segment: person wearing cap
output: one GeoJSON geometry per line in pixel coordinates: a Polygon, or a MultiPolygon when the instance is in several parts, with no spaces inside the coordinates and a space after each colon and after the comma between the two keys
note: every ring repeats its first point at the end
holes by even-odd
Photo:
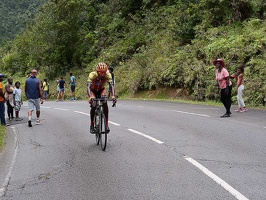
{"type": "Polygon", "coordinates": [[[5,99],[4,95],[5,91],[4,87],[2,83],[4,78],[4,75],[2,74],[0,74],[0,115],[1,125],[2,125],[6,126],[5,113],[5,99]]]}
{"type": "Polygon", "coordinates": [[[40,104],[44,103],[43,102],[43,96],[42,85],[41,81],[37,78],[36,79],[37,74],[37,70],[33,69],[31,72],[31,76],[28,78],[27,79],[25,83],[25,93],[28,100],[29,111],[28,112],[28,126],[31,127],[32,127],[32,122],[31,124],[32,116],[33,109],[36,108],[36,117],[37,117],[36,121],[36,125],[39,125],[40,123],[40,104]]]}
{"type": "Polygon", "coordinates": [[[231,107],[231,102],[232,104],[231,98],[232,82],[230,81],[230,77],[228,72],[226,68],[225,69],[225,64],[223,60],[221,59],[217,59],[213,61],[213,63],[216,67],[216,80],[220,90],[220,99],[224,106],[226,110],[226,113],[220,117],[230,117],[231,113],[230,109],[231,107]]]}

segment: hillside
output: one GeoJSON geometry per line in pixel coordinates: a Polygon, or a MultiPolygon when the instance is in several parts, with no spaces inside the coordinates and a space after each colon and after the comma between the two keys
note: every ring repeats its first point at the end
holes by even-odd
{"type": "Polygon", "coordinates": [[[22,32],[26,27],[26,23],[33,19],[34,14],[36,13],[40,5],[41,5],[46,1],[44,0],[1,0],[0,5],[0,46],[3,42],[14,39],[14,37],[18,34],[22,33],[22,32]]]}
{"type": "Polygon", "coordinates": [[[103,61],[115,68],[116,80],[116,89],[120,96],[137,94],[144,91],[151,91],[160,88],[167,88],[178,91],[178,95],[181,99],[183,94],[197,101],[218,100],[216,83],[214,79],[214,67],[211,62],[218,57],[224,59],[229,72],[233,73],[239,65],[245,65],[246,88],[245,93],[247,103],[255,105],[261,105],[266,95],[265,79],[266,75],[266,40],[265,36],[266,28],[266,2],[262,0],[243,0],[235,1],[225,0],[217,1],[214,5],[213,0],[153,0],[147,1],[135,0],[113,1],[94,0],[90,1],[82,0],[48,0],[42,7],[26,30],[10,44],[0,49],[1,54],[0,69],[8,74],[25,77],[32,67],[39,69],[43,75],[53,80],[74,70],[79,73],[81,78],[94,67],[97,62],[103,61]]]}

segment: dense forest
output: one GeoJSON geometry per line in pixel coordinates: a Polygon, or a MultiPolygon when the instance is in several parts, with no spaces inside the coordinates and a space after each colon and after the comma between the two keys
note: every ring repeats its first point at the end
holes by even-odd
{"type": "Polygon", "coordinates": [[[10,75],[15,75],[25,77],[32,68],[36,68],[51,79],[66,74],[71,70],[76,70],[82,76],[86,72],[92,70],[97,62],[103,61],[114,67],[116,76],[116,89],[120,95],[129,95],[144,91],[149,91],[161,88],[172,88],[177,89],[197,101],[214,100],[218,99],[216,83],[214,79],[214,68],[212,61],[217,58],[224,59],[229,72],[233,73],[239,65],[245,65],[246,87],[245,91],[246,101],[254,105],[261,105],[264,101],[266,93],[265,79],[266,75],[266,0],[129,0],[46,0],[32,21],[27,24],[27,28],[12,41],[0,49],[0,70],[10,75]]]}
{"type": "Polygon", "coordinates": [[[33,19],[34,15],[38,10],[39,6],[43,4],[45,0],[1,0],[0,5],[0,45],[10,40],[13,40],[17,34],[20,34],[26,27],[26,23],[31,21],[33,19]]]}

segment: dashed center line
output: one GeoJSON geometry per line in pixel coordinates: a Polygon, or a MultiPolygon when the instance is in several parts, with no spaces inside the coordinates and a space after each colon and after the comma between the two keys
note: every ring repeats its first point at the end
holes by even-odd
{"type": "Polygon", "coordinates": [[[45,108],[50,109],[52,107],[43,106],[40,108],[45,108]]]}
{"type": "Polygon", "coordinates": [[[162,144],[165,143],[155,138],[140,132],[132,129],[127,129],[130,131],[137,134],[149,139],[159,144],[162,144]]]}
{"type": "Polygon", "coordinates": [[[117,126],[122,126],[120,124],[110,121],[108,122],[110,123],[117,126]]]}
{"type": "Polygon", "coordinates": [[[182,111],[172,110],[175,112],[186,114],[199,116],[208,117],[212,117],[209,115],[202,114],[194,113],[186,112],[182,111]]]}
{"type": "Polygon", "coordinates": [[[77,111],[73,111],[76,113],[77,113],[90,116],[90,114],[83,112],[77,111]]]}
{"type": "Polygon", "coordinates": [[[56,110],[69,111],[69,109],[59,108],[53,108],[56,110]]]}

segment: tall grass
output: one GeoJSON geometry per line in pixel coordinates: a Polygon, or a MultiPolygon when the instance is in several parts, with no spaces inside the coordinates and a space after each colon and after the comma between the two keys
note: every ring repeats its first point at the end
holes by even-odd
{"type": "Polygon", "coordinates": [[[6,129],[4,126],[0,126],[0,151],[3,149],[4,145],[6,129]]]}

